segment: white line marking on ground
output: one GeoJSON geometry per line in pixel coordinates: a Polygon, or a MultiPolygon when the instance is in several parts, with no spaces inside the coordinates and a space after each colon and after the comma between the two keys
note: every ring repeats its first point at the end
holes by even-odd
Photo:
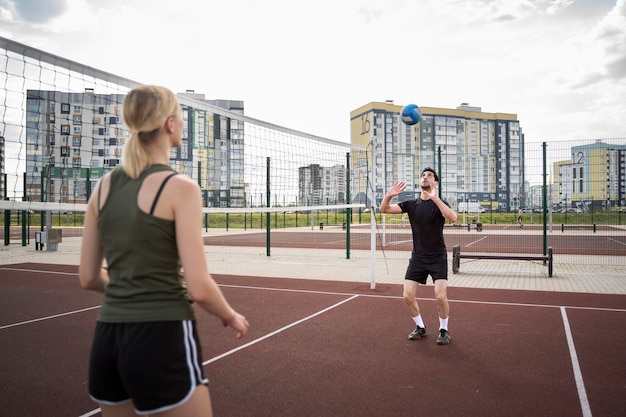
{"type": "MultiPolygon", "coordinates": [[[[239,289],[248,289],[268,291],[290,292],[326,295],[338,295],[343,296],[358,295],[359,297],[372,298],[397,299],[402,299],[401,295],[394,296],[392,295],[368,294],[359,294],[340,292],[336,292],[313,290],[303,290],[283,288],[260,287],[256,286],[223,284],[219,284],[220,287],[239,289]]],[[[454,299],[449,299],[449,303],[459,303],[489,305],[525,307],[552,308],[564,308],[582,310],[600,311],[621,312],[626,312],[626,309],[616,308],[595,307],[575,306],[568,306],[544,304],[521,303],[505,302],[497,302],[454,299]]],[[[418,297],[416,299],[422,301],[434,301],[434,298],[418,297]]],[[[368,283],[363,282],[364,285],[368,283]]]]}
{"type": "Polygon", "coordinates": [[[387,246],[395,246],[408,243],[412,243],[412,239],[407,239],[409,240],[400,240],[387,243],[386,247],[387,246]]]}
{"type": "Polygon", "coordinates": [[[610,241],[612,241],[622,245],[626,246],[626,243],[610,238],[606,238],[610,241]]]}
{"type": "Polygon", "coordinates": [[[465,245],[465,247],[468,247],[474,244],[482,241],[488,238],[486,237],[488,236],[486,236],[465,245]]]}
{"type": "Polygon", "coordinates": [[[80,416],[78,417],[89,417],[97,414],[101,412],[100,408],[98,408],[96,409],[91,411],[80,416]]]}
{"type": "Polygon", "coordinates": [[[202,363],[204,367],[205,366],[211,363],[228,356],[236,352],[244,349],[262,341],[271,337],[286,330],[310,319],[322,314],[339,306],[354,299],[360,297],[357,295],[353,295],[353,296],[317,312],[274,331],[263,336],[248,343],[233,349],[222,354],[214,357],[202,363]]]}
{"type": "Polygon", "coordinates": [[[34,270],[28,269],[12,268],[0,267],[0,270],[15,271],[23,272],[38,273],[48,274],[59,275],[67,275],[78,276],[78,273],[72,272],[51,271],[43,270],[34,270]]]}
{"type": "Polygon", "coordinates": [[[584,417],[591,417],[592,415],[586,392],[581,370],[579,364],[575,347],[565,307],[561,307],[561,312],[570,354],[574,374],[583,416],[584,417]]]}
{"type": "Polygon", "coordinates": [[[48,320],[65,316],[79,313],[95,309],[100,308],[100,305],[95,306],[63,313],[58,314],[40,318],[30,320],[11,324],[8,325],[0,326],[0,330],[3,330],[9,328],[41,321],[48,320]]]}

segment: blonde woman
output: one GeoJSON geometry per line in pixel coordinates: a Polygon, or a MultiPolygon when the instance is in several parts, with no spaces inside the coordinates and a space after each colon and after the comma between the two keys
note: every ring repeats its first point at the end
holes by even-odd
{"type": "Polygon", "coordinates": [[[132,135],[124,149],[122,165],[103,177],[98,183],[88,203],[83,236],[79,272],[80,283],[83,288],[104,293],[104,300],[97,320],[89,364],[89,391],[92,399],[98,403],[104,417],[145,415],[174,416],[212,416],[212,410],[208,382],[203,373],[201,352],[192,302],[234,329],[238,339],[246,335],[249,325],[245,317],[231,307],[208,271],[201,233],[201,193],[198,185],[190,178],[177,173],[169,167],[170,150],[181,145],[183,126],[181,107],[175,95],[168,89],[156,86],[140,86],[129,92],[123,103],[123,119],[132,135]],[[107,269],[102,267],[106,258],[107,269]]]}

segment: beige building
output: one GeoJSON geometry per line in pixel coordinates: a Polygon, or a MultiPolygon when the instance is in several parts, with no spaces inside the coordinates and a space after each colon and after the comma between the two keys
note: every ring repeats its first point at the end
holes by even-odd
{"type": "Polygon", "coordinates": [[[524,139],[516,114],[483,112],[480,107],[474,107],[464,103],[454,109],[421,106],[422,118],[420,123],[409,127],[400,120],[400,113],[404,105],[399,105],[391,101],[369,103],[351,112],[351,140],[353,144],[368,146],[373,156],[367,161],[353,161],[354,181],[369,182],[368,190],[374,189],[378,206],[387,189],[398,179],[408,183],[405,198],[412,198],[419,190],[419,177],[423,168],[430,166],[439,171],[441,195],[455,210],[461,202],[478,202],[485,210],[513,211],[526,204],[526,194],[524,190],[524,139]]]}

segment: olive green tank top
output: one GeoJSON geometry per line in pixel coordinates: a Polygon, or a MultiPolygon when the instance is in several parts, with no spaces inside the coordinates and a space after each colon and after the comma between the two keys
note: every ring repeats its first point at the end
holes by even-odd
{"type": "MultiPolygon", "coordinates": [[[[98,215],[98,226],[108,267],[110,282],[105,288],[105,296],[98,320],[104,322],[132,322],[190,320],[195,318],[190,299],[183,282],[176,241],[174,221],[158,218],[141,210],[137,204],[137,196],[143,182],[148,175],[162,171],[174,171],[167,165],[155,164],[146,169],[137,180],[132,180],[120,166],[110,173],[110,191],[98,215]]],[[[152,209],[156,206],[160,191],[155,198],[152,209]]]]}

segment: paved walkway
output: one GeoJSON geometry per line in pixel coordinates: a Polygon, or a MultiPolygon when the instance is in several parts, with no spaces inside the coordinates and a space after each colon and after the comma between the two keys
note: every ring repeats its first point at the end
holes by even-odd
{"type": "MultiPolygon", "coordinates": [[[[345,259],[345,252],[315,250],[315,256],[309,256],[300,249],[273,248],[268,258],[264,248],[231,247],[205,246],[210,273],[235,275],[359,282],[374,287],[378,284],[402,284],[408,259],[392,259],[380,250],[375,260],[371,260],[369,251],[353,251],[352,259],[345,259]]],[[[547,267],[542,262],[485,260],[462,260],[459,274],[453,274],[450,265],[449,286],[483,288],[613,294],[626,294],[626,269],[623,260],[612,257],[597,257],[581,256],[574,260],[568,257],[566,263],[559,263],[559,256],[555,255],[553,277],[548,277],[547,267]]],[[[18,243],[0,247],[0,265],[30,262],[56,264],[79,265],[80,237],[64,237],[57,251],[36,251],[34,243],[29,246],[22,246],[18,243]]]]}

